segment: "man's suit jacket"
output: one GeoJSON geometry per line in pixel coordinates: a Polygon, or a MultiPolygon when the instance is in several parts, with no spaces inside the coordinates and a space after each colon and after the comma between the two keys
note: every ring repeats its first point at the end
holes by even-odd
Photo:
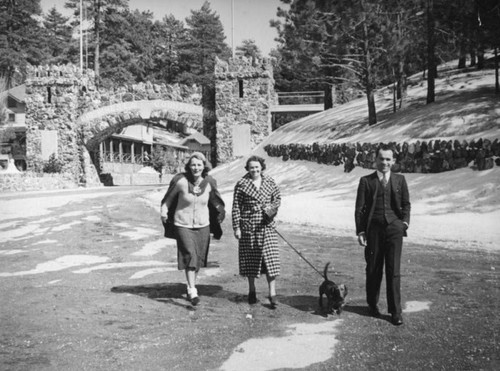
{"type": "MultiPolygon", "coordinates": [[[[363,177],[360,180],[357,192],[355,211],[356,234],[363,232],[367,232],[370,227],[374,210],[378,188],[382,186],[379,180],[376,172],[363,177]]],[[[391,207],[400,220],[409,224],[410,218],[411,203],[410,203],[408,187],[404,176],[391,172],[390,178],[391,192],[391,207]]]]}

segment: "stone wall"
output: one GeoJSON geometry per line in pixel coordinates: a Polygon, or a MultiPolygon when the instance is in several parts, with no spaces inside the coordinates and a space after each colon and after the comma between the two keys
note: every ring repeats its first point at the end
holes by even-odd
{"type": "Polygon", "coordinates": [[[115,186],[138,185],[152,185],[161,183],[161,178],[159,174],[151,174],[129,173],[105,173],[101,174],[101,178],[104,184],[108,186],[115,186]]]}
{"type": "MultiPolygon", "coordinates": [[[[438,173],[457,169],[473,165],[478,170],[487,170],[496,165],[500,167],[500,144],[499,139],[480,138],[469,142],[454,140],[435,140],[398,143],[394,142],[386,143],[393,151],[395,160],[392,170],[396,172],[409,173],[438,173]]],[[[263,148],[270,157],[282,157],[283,161],[294,160],[303,160],[337,166],[344,165],[344,172],[351,172],[355,166],[371,169],[376,169],[376,157],[378,149],[383,143],[320,143],[316,142],[312,144],[293,143],[276,145],[272,144],[267,145],[263,148]]]]}
{"type": "Polygon", "coordinates": [[[216,59],[215,71],[216,131],[216,149],[217,163],[222,163],[230,161],[234,158],[233,153],[233,145],[232,130],[234,125],[250,124],[251,132],[251,145],[252,149],[262,142],[272,132],[270,107],[278,101],[274,88],[274,83],[272,65],[267,59],[260,60],[241,58],[228,60],[227,62],[216,59]]]}
{"type": "Polygon", "coordinates": [[[44,174],[29,172],[23,172],[25,173],[13,174],[0,174],[0,192],[15,191],[27,191],[46,190],[69,189],[73,189],[79,187],[72,178],[68,178],[68,176],[63,174],[44,174]]]}

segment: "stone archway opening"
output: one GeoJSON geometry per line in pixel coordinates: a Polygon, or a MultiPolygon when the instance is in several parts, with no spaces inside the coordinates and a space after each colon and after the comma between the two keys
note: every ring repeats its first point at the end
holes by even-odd
{"type": "Polygon", "coordinates": [[[78,121],[82,139],[83,165],[85,176],[88,181],[94,183],[98,180],[106,185],[125,185],[158,183],[166,173],[182,169],[184,159],[191,148],[183,144],[183,139],[194,133],[200,133],[203,129],[201,107],[187,107],[177,102],[134,102],[135,107],[127,106],[128,110],[124,111],[122,107],[107,107],[99,112],[90,112],[80,117],[78,121]],[[159,151],[166,158],[163,165],[158,159],[159,151]]]}

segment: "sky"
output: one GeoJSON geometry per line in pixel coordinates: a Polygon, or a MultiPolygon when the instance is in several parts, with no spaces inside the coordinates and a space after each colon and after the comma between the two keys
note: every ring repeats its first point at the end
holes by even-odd
{"type": "MultiPolygon", "coordinates": [[[[276,18],[276,12],[278,7],[287,8],[280,0],[209,0],[211,7],[219,16],[225,30],[226,38],[226,42],[231,48],[232,44],[232,31],[231,22],[232,18],[231,4],[234,3],[234,47],[241,45],[242,40],[249,39],[254,39],[264,56],[268,55],[271,49],[276,47],[276,42],[273,40],[278,36],[275,29],[269,26],[269,21],[276,18]]],[[[184,21],[186,17],[190,16],[192,8],[195,10],[200,9],[205,0],[129,0],[129,6],[131,10],[137,9],[142,11],[150,10],[154,15],[155,19],[161,20],[165,15],[173,14],[176,19],[184,21]]],[[[67,16],[69,15],[64,7],[65,0],[42,0],[40,1],[44,14],[55,5],[59,12],[67,16]]]]}

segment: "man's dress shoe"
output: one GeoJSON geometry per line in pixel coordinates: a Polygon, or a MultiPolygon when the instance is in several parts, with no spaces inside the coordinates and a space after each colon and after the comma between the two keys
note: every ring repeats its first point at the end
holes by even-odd
{"type": "Polygon", "coordinates": [[[377,318],[381,316],[381,314],[378,308],[378,306],[374,305],[376,306],[369,306],[369,312],[370,316],[377,318]]]}
{"type": "Polygon", "coordinates": [[[400,314],[392,314],[392,324],[396,326],[402,325],[403,323],[402,315],[400,314]]]}

